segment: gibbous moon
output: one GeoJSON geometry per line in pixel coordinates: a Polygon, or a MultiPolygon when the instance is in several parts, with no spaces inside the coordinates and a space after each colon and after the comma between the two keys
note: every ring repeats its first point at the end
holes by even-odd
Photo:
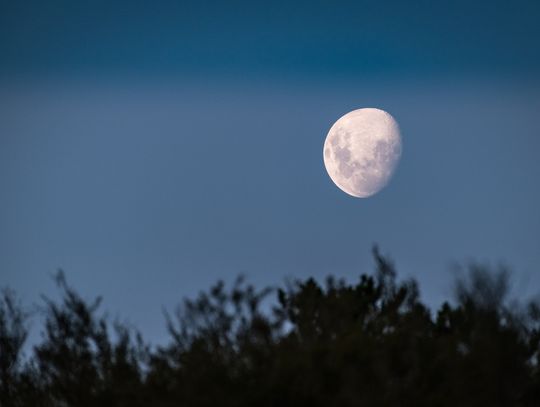
{"type": "Polygon", "coordinates": [[[342,190],[351,196],[362,198],[372,196],[381,190],[389,181],[400,159],[402,148],[399,127],[394,118],[388,113],[382,110],[374,108],[365,108],[352,111],[343,116],[331,127],[324,143],[323,154],[325,167],[332,181],[342,190]]]}

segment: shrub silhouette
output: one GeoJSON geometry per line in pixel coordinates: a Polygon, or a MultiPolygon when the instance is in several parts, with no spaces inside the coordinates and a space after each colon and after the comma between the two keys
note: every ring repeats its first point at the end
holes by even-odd
{"type": "Polygon", "coordinates": [[[99,299],[87,302],[70,287],[61,273],[56,279],[63,298],[58,303],[45,298],[43,336],[29,357],[21,358],[21,350],[27,334],[25,313],[11,292],[4,292],[0,308],[0,402],[2,406],[257,406],[295,405],[330,406],[540,406],[540,372],[539,368],[540,308],[533,302],[519,305],[508,300],[508,274],[472,264],[466,277],[456,281],[456,301],[443,303],[435,313],[421,302],[416,281],[398,281],[393,264],[374,249],[376,272],[372,275],[363,274],[354,285],[329,277],[324,286],[312,279],[290,283],[283,288],[258,290],[239,277],[229,289],[221,281],[194,300],[187,300],[165,319],[171,337],[169,343],[154,349],[149,348],[138,333],[121,324],[111,324],[99,311],[99,299]]]}

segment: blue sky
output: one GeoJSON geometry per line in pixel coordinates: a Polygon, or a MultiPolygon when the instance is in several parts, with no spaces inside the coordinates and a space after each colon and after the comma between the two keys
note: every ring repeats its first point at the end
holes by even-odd
{"type": "Polygon", "coordinates": [[[109,312],[136,323],[151,341],[163,340],[162,306],[171,307],[186,295],[192,296],[220,278],[230,281],[241,272],[257,285],[281,283],[286,278],[323,277],[331,273],[350,280],[371,269],[370,245],[377,242],[395,261],[402,276],[419,279],[423,297],[433,304],[450,295],[452,263],[474,260],[506,263],[514,270],[515,292],[520,295],[540,293],[540,212],[539,152],[540,70],[540,7],[537,2],[452,2],[451,6],[435,2],[309,2],[259,4],[252,2],[95,2],[90,6],[80,2],[4,2],[0,7],[0,262],[0,285],[14,287],[28,304],[54,292],[51,274],[61,266],[71,282],[87,296],[102,294],[109,312]],[[322,163],[322,146],[328,129],[342,114],[359,107],[377,107],[389,111],[400,124],[404,143],[401,163],[388,187],[370,199],[352,199],[332,184],[322,163]]]}
{"type": "Polygon", "coordinates": [[[216,1],[95,1],[90,4],[65,0],[44,2],[30,0],[25,2],[4,1],[0,7],[0,48],[3,58],[1,70],[5,73],[61,76],[82,75],[87,77],[103,75],[183,75],[253,77],[288,75],[301,77],[319,75],[331,80],[340,75],[355,76],[365,74],[405,76],[405,74],[431,77],[441,73],[454,74],[537,73],[540,66],[538,15],[540,7],[536,1],[454,1],[445,3],[429,1],[294,1],[259,2],[247,1],[220,2],[216,1]]]}

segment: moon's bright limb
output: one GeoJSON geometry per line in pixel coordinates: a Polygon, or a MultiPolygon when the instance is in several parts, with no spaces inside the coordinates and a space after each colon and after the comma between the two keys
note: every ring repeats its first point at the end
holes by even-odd
{"type": "Polygon", "coordinates": [[[325,167],[331,179],[341,190],[355,197],[368,197],[380,191],[389,181],[399,161],[402,149],[401,144],[401,138],[398,124],[390,114],[382,110],[373,108],[365,108],[352,111],[343,116],[331,127],[324,143],[323,154],[325,167]]]}

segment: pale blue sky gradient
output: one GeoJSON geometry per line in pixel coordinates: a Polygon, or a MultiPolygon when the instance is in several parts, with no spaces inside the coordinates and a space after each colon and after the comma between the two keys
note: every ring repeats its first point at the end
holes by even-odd
{"type": "Polygon", "coordinates": [[[0,82],[0,286],[11,285],[28,304],[54,292],[51,274],[63,267],[70,282],[88,297],[103,294],[108,311],[133,322],[155,343],[164,339],[162,311],[220,279],[230,281],[241,272],[257,285],[282,283],[285,278],[323,277],[331,273],[351,280],[372,268],[370,249],[374,242],[393,257],[402,276],[419,279],[423,297],[434,304],[450,296],[451,264],[472,259],[507,263],[515,272],[515,291],[520,295],[539,293],[540,235],[540,144],[539,9],[538,3],[454,2],[450,9],[420,1],[404,9],[403,2],[308,3],[291,6],[220,5],[207,3],[161,2],[155,7],[142,2],[79,4],[68,2],[3,4],[0,14],[0,82]],[[403,134],[403,158],[389,186],[371,199],[352,199],[332,184],[322,163],[322,146],[329,127],[343,114],[359,107],[376,107],[389,111],[399,123],[403,134]]]}

